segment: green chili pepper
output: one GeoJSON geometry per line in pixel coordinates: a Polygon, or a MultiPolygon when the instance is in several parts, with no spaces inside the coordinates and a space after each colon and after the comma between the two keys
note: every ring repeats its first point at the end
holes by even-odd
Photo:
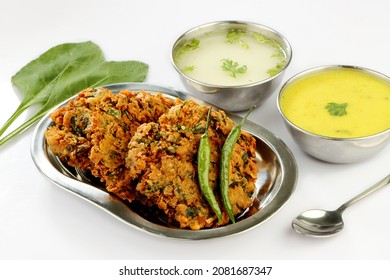
{"type": "Polygon", "coordinates": [[[225,208],[232,223],[235,223],[235,219],[231,204],[229,197],[229,187],[230,183],[229,179],[230,161],[231,155],[233,151],[235,145],[241,132],[241,129],[249,114],[253,110],[255,106],[253,106],[246,114],[245,116],[239,124],[233,127],[225,141],[225,142],[222,148],[220,167],[220,188],[223,204],[225,208]]]}
{"type": "Polygon", "coordinates": [[[202,193],[217,216],[219,222],[222,222],[222,213],[220,209],[219,205],[215,197],[212,189],[209,183],[209,175],[211,152],[211,147],[208,134],[208,129],[211,107],[208,112],[207,121],[205,131],[202,135],[200,140],[198,152],[197,156],[198,162],[198,177],[200,188],[202,193]]]}

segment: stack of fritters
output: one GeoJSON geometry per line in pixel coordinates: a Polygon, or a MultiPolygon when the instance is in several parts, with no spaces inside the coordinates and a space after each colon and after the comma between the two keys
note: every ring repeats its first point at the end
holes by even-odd
{"type": "Polygon", "coordinates": [[[87,89],[79,93],[75,99],[70,101],[66,106],[60,108],[51,115],[54,125],[47,130],[46,137],[49,147],[56,156],[71,166],[91,171],[93,175],[106,183],[108,190],[113,191],[122,198],[134,198],[134,192],[127,187],[129,180],[125,166],[125,160],[128,150],[128,143],[140,124],[155,121],[176,102],[166,98],[159,94],[153,95],[144,91],[134,92],[123,90],[116,94],[104,88],[87,89]]]}
{"type": "MultiPolygon", "coordinates": [[[[212,111],[209,126],[209,134],[211,145],[210,183],[223,211],[223,221],[219,224],[215,214],[203,196],[199,187],[197,173],[197,153],[201,136],[205,131],[208,108],[191,101],[170,101],[158,94],[152,95],[142,91],[142,106],[131,105],[135,101],[127,96],[139,96],[130,92],[115,94],[100,88],[97,95],[96,90],[86,90],[67,106],[61,108],[52,115],[55,125],[49,128],[46,134],[50,148],[54,153],[69,164],[84,169],[91,170],[92,174],[105,182],[108,190],[129,201],[138,200],[144,205],[159,208],[159,214],[164,213],[162,218],[171,225],[183,228],[198,229],[218,226],[229,223],[229,218],[221,203],[219,185],[219,170],[221,150],[227,136],[235,124],[226,115],[223,111],[212,111]],[[95,101],[87,103],[88,96],[95,101]],[[118,97],[122,94],[127,97],[118,97]]],[[[234,214],[238,215],[251,205],[258,171],[255,152],[256,140],[243,130],[235,146],[231,160],[229,196],[233,207],[234,214]]]]}

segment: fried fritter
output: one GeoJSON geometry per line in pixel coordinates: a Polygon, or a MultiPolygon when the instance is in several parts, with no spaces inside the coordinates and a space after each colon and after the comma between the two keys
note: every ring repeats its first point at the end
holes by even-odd
{"type": "MultiPolygon", "coordinates": [[[[222,206],[219,187],[220,159],[222,147],[229,133],[235,124],[223,111],[212,111],[209,124],[209,135],[211,147],[210,184],[223,211],[223,219],[220,224],[215,214],[202,194],[198,182],[197,159],[200,137],[205,131],[208,108],[191,100],[183,101],[165,98],[160,94],[150,94],[143,91],[139,92],[123,91],[116,94],[104,88],[88,89],[81,92],[65,106],[58,109],[51,116],[53,124],[46,132],[47,143],[54,154],[71,166],[89,171],[104,183],[108,191],[130,202],[137,200],[151,209],[158,208],[162,219],[171,225],[195,230],[220,226],[229,223],[229,218],[222,206]]],[[[229,196],[232,204],[234,214],[238,215],[251,206],[258,170],[255,151],[256,141],[248,132],[242,131],[233,151],[231,159],[229,196]]]]}
{"type": "MultiPolygon", "coordinates": [[[[147,123],[140,126],[130,142],[128,155],[126,159],[126,166],[133,181],[132,187],[136,188],[137,197],[144,205],[155,205],[165,213],[169,222],[182,228],[198,229],[218,226],[228,223],[229,219],[227,213],[223,210],[223,221],[219,224],[216,216],[201,193],[197,177],[197,153],[201,136],[205,131],[208,108],[189,100],[173,107],[165,114],[160,117],[158,123],[147,123]]],[[[258,169],[256,162],[255,147],[255,139],[246,132],[242,132],[233,152],[231,166],[231,181],[229,193],[235,215],[239,214],[252,204],[252,197],[255,187],[258,169]]],[[[213,111],[210,118],[209,133],[211,148],[210,185],[213,189],[217,199],[222,206],[219,191],[219,166],[221,150],[227,136],[235,124],[221,111],[213,111]]]]}
{"type": "Polygon", "coordinates": [[[130,179],[127,175],[125,164],[128,148],[128,143],[141,123],[154,122],[176,102],[166,98],[159,93],[155,95],[142,91],[136,92],[125,90],[115,94],[104,88],[88,89],[81,92],[65,106],[60,108],[51,115],[54,124],[46,132],[46,138],[51,151],[62,160],[71,166],[86,170],[90,170],[92,174],[106,184],[108,190],[114,192],[119,196],[131,201],[134,197],[132,189],[127,187],[130,179]]]}

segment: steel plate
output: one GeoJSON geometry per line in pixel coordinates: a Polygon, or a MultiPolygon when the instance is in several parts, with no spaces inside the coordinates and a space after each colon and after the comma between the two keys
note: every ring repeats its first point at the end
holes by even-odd
{"type": "MultiPolygon", "coordinates": [[[[104,187],[94,181],[89,175],[66,165],[53,155],[48,148],[44,134],[47,129],[52,123],[49,113],[64,105],[69,101],[65,101],[50,112],[39,122],[34,132],[31,148],[31,154],[34,162],[39,171],[51,182],[77,195],[94,204],[129,225],[146,232],[161,236],[175,238],[196,240],[220,237],[240,233],[258,226],[274,215],[288,200],[294,191],[296,185],[298,174],[297,164],[293,155],[286,145],[272,133],[264,128],[250,121],[245,122],[243,129],[252,134],[256,139],[256,159],[259,166],[259,172],[256,184],[256,193],[254,198],[256,210],[253,215],[241,217],[236,223],[212,229],[195,230],[174,228],[165,225],[153,216],[148,209],[137,203],[128,203],[106,191],[104,187]]],[[[125,89],[136,91],[144,90],[151,93],[160,92],[168,98],[179,98],[183,100],[191,99],[203,105],[211,105],[184,92],[169,87],[145,83],[125,83],[104,86],[114,92],[125,89]]],[[[239,115],[227,113],[230,118],[237,123],[242,119],[239,115]]]]}

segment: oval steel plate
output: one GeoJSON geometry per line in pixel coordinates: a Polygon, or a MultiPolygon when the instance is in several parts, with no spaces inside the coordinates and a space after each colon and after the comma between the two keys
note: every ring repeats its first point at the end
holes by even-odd
{"type": "MultiPolygon", "coordinates": [[[[297,165],[294,156],[285,144],[276,136],[264,128],[248,120],[242,128],[256,138],[256,158],[260,169],[256,183],[256,196],[260,202],[256,213],[248,217],[243,217],[233,224],[211,229],[196,230],[173,228],[165,225],[142,211],[142,206],[136,203],[128,203],[106,191],[104,187],[94,183],[86,176],[63,163],[49,151],[44,133],[51,124],[50,113],[67,103],[68,99],[48,113],[38,124],[34,132],[31,148],[31,154],[34,162],[39,171],[51,182],[87,200],[129,225],[156,235],[174,238],[197,240],[220,237],[240,233],[260,225],[272,216],[288,201],[295,189],[298,175],[297,165]]],[[[191,99],[203,105],[210,105],[217,109],[217,107],[195,98],[184,92],[169,87],[145,83],[125,83],[104,86],[114,92],[126,89],[134,91],[144,90],[151,93],[160,92],[168,98],[179,98],[183,100],[191,99]]],[[[239,123],[242,117],[227,112],[227,114],[234,122],[239,123]]]]}

